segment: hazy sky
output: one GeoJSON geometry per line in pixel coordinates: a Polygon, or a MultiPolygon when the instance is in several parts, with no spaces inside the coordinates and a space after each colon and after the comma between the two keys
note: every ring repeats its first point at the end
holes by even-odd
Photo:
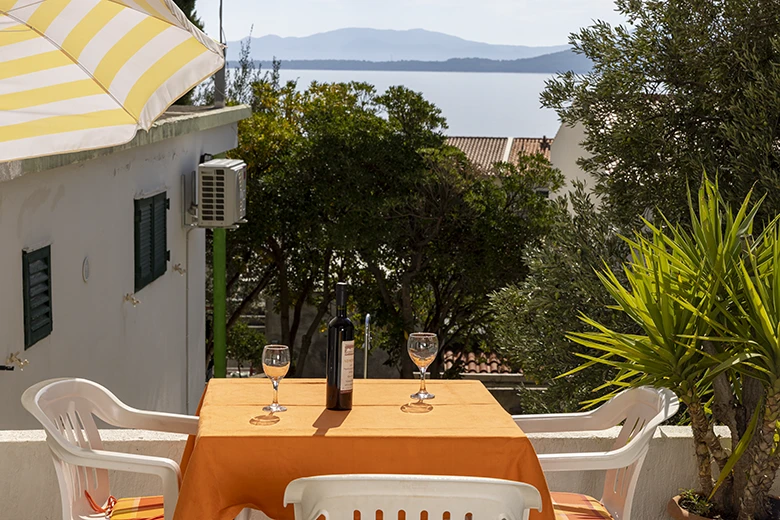
{"type": "MultiPolygon", "coordinates": [[[[237,40],[248,35],[253,23],[255,36],[274,34],[282,36],[302,36],[347,27],[363,27],[385,29],[404,29],[421,28],[488,43],[526,45],[554,45],[567,43],[569,33],[598,19],[616,23],[621,21],[614,9],[614,0],[331,0],[223,0],[224,29],[228,41],[237,40]]],[[[206,24],[206,31],[214,37],[218,37],[218,12],[219,0],[197,0],[197,11],[206,24]]]]}

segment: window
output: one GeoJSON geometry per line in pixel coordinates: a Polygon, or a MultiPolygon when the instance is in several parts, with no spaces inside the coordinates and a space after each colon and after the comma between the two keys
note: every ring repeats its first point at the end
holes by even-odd
{"type": "Polygon", "coordinates": [[[150,197],[135,200],[134,224],[135,228],[135,292],[139,291],[166,272],[169,255],[167,248],[167,210],[169,206],[169,202],[166,196],[166,191],[150,197]]]}
{"type": "Polygon", "coordinates": [[[548,188],[537,188],[533,190],[542,198],[545,199],[549,199],[549,194],[550,192],[548,188]]]}
{"type": "Polygon", "coordinates": [[[23,251],[22,255],[23,265],[23,294],[24,316],[25,350],[31,347],[39,341],[51,334],[53,328],[51,294],[51,250],[50,245],[33,251],[23,251]]]}

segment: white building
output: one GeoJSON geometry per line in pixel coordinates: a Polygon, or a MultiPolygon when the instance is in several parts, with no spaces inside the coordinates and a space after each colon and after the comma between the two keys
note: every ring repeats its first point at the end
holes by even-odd
{"type": "Polygon", "coordinates": [[[580,181],[585,182],[588,192],[595,187],[595,179],[581,169],[577,162],[581,158],[586,158],[591,155],[580,145],[586,138],[585,128],[579,123],[573,127],[562,124],[551,143],[549,158],[552,165],[560,170],[565,180],[564,186],[556,193],[559,197],[574,191],[574,181],[580,181]]]}
{"type": "Polygon", "coordinates": [[[585,129],[580,123],[572,127],[562,124],[554,138],[549,140],[545,135],[543,138],[450,136],[447,142],[463,151],[472,163],[489,175],[494,173],[494,164],[498,162],[517,163],[519,154],[541,154],[550,161],[552,165],[560,170],[564,177],[564,186],[554,194],[560,198],[573,191],[575,180],[584,181],[588,190],[592,190],[595,183],[593,178],[581,169],[577,162],[580,158],[589,157],[589,153],[581,145],[586,136],[585,129]]]}
{"type": "Polygon", "coordinates": [[[220,154],[237,146],[237,122],[249,116],[249,108],[240,106],[220,109],[169,112],[148,132],[140,131],[132,142],[119,147],[0,164],[0,366],[12,352],[30,361],[23,371],[0,371],[0,429],[36,428],[40,426],[21,408],[20,395],[31,384],[50,378],[81,376],[104,384],[132,407],[175,412],[195,412],[205,381],[205,229],[184,227],[182,176],[195,170],[202,154],[220,154]]]}

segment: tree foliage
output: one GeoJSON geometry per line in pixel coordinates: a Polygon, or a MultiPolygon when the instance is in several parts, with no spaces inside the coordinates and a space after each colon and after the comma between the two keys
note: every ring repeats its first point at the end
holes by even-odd
{"type": "MultiPolygon", "coordinates": [[[[310,342],[330,310],[336,280],[351,281],[359,312],[370,312],[387,340],[382,345],[400,365],[406,333],[423,328],[440,333],[444,344],[463,345],[474,335],[484,337],[489,292],[525,276],[522,250],[544,233],[553,213],[552,205],[538,193],[538,188],[556,190],[562,178],[542,157],[523,158],[518,166],[504,165],[496,178],[481,177],[460,151],[446,145],[443,131],[447,124],[440,110],[418,93],[397,85],[380,94],[367,83],[312,84],[303,90],[294,82],[280,83],[277,65],[265,76],[253,72],[248,59],[245,72],[234,73],[229,92],[254,109],[251,117],[239,124],[239,146],[231,155],[247,162],[248,223],[228,235],[228,290],[232,300],[229,327],[262,293],[272,295],[277,307],[280,336],[268,339],[290,345],[301,344],[293,353],[294,373],[303,374],[310,342]],[[303,331],[305,306],[314,306],[315,318],[303,331]],[[236,78],[250,78],[241,86],[236,78]]],[[[411,366],[406,364],[403,373],[411,376],[411,366]]]]}
{"type": "Polygon", "coordinates": [[[238,363],[239,375],[246,366],[250,371],[255,371],[262,370],[262,353],[266,340],[263,334],[249,327],[246,323],[238,322],[231,328],[227,337],[227,356],[238,363]]]}
{"type": "MultiPolygon", "coordinates": [[[[195,6],[196,4],[196,0],[174,0],[174,2],[182,11],[185,15],[190,21],[194,25],[203,31],[204,26],[202,21],[197,14],[195,6]]],[[[219,37],[216,38],[219,40],[219,37]]]]}
{"type": "MultiPolygon", "coordinates": [[[[552,204],[537,192],[537,188],[557,189],[561,182],[560,176],[542,156],[521,157],[518,165],[501,164],[496,178],[486,177],[476,171],[459,150],[446,147],[438,151],[426,151],[424,167],[405,189],[411,194],[401,198],[390,198],[372,211],[372,220],[366,220],[363,225],[380,231],[383,247],[374,249],[369,242],[355,244],[365,265],[366,287],[376,288],[363,303],[379,321],[394,329],[395,345],[387,345],[392,354],[400,357],[403,375],[411,375],[413,368],[403,350],[403,339],[411,332],[420,329],[438,332],[441,349],[479,348],[484,346],[489,312],[487,295],[498,287],[521,280],[527,273],[521,252],[547,230],[554,210],[552,204]]],[[[432,374],[439,372],[434,364],[432,374]]]]}
{"type": "MultiPolygon", "coordinates": [[[[174,2],[182,11],[191,23],[201,30],[203,30],[204,26],[202,21],[198,16],[195,8],[196,0],[174,0],[174,2]]],[[[179,98],[176,102],[177,105],[187,105],[192,104],[194,89],[188,92],[183,96],[179,98]]]]}
{"type": "Polygon", "coordinates": [[[524,251],[529,275],[519,284],[508,286],[491,294],[491,328],[498,351],[513,364],[521,368],[529,384],[546,386],[545,391],[521,388],[522,405],[526,413],[572,412],[581,408],[581,403],[598,396],[592,392],[611,377],[611,367],[598,366],[561,378],[557,377],[580,365],[582,361],[576,353],[596,353],[573,342],[566,337],[567,331],[584,331],[587,327],[579,318],[581,312],[594,317],[615,330],[631,333],[637,329],[626,316],[611,309],[612,301],[608,292],[601,283],[595,269],[606,264],[618,274],[630,251],[620,237],[619,231],[604,214],[597,211],[583,184],[579,184],[567,198],[572,212],[560,207],[550,232],[535,246],[524,251]]]}
{"type": "Polygon", "coordinates": [[[543,105],[554,108],[566,124],[582,123],[588,131],[584,146],[593,156],[581,161],[583,169],[597,178],[597,191],[606,195],[606,208],[613,210],[616,218],[628,223],[649,209],[659,208],[672,222],[687,221],[686,188],[698,189],[702,170],[718,174],[722,196],[729,203],[738,204],[754,184],[757,193],[769,195],[759,218],[776,215],[780,209],[780,82],[780,3],[770,0],[617,0],[617,9],[629,23],[617,27],[601,21],[570,36],[574,50],[593,60],[593,70],[586,74],[563,73],[551,80],[542,96],[543,105]]]}
{"type": "Polygon", "coordinates": [[[625,282],[609,267],[598,275],[619,309],[640,328],[637,334],[626,334],[588,316],[582,319],[592,330],[570,334],[572,340],[600,352],[600,356],[585,356],[589,364],[598,363],[618,370],[617,376],[607,383],[617,388],[648,385],[672,389],[686,406],[691,422],[700,484],[697,491],[715,503],[723,518],[768,519],[767,498],[780,462],[776,448],[780,413],[780,370],[776,361],[780,358],[780,278],[777,274],[780,251],[776,219],[754,236],[754,223],[762,201],[752,204],[750,192],[736,211],[719,196],[718,186],[705,178],[696,203],[690,201],[690,230],[662,219],[664,227],[647,223],[651,236],[638,235],[626,241],[631,249],[631,260],[624,270],[625,282]],[[724,447],[713,428],[717,421],[729,427],[731,435],[731,449],[724,447]],[[719,478],[713,478],[713,462],[719,467],[719,478]]]}

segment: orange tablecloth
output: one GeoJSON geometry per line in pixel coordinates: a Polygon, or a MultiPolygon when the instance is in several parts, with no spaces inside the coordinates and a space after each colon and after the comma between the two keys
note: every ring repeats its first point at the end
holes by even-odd
{"type": "Polygon", "coordinates": [[[436,395],[431,413],[405,414],[400,408],[417,388],[418,382],[409,380],[355,380],[353,409],[349,413],[325,410],[325,380],[285,379],[280,386],[280,403],[289,407],[276,425],[255,427],[248,422],[272,399],[271,383],[265,379],[215,379],[210,382],[201,403],[198,436],[189,439],[182,462],[183,480],[174,520],[226,520],[234,518],[243,507],[254,507],[276,520],[293,520],[293,507],[283,508],[284,490],[291,480],[302,477],[329,474],[370,473],[459,475],[500,478],[529,483],[539,489],[543,498],[543,514],[531,513],[532,520],[551,520],[555,517],[546,481],[531,442],[481,383],[474,381],[432,381],[427,388],[436,395]]]}

